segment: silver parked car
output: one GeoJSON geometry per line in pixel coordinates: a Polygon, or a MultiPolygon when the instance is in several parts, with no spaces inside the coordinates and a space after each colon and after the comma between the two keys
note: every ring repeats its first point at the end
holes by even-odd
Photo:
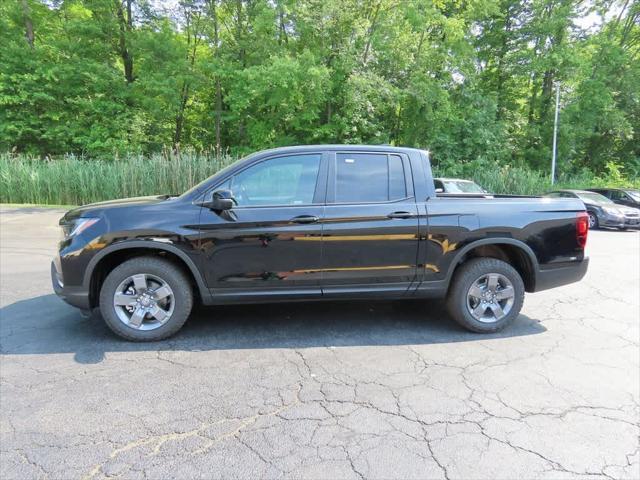
{"type": "Polygon", "coordinates": [[[434,184],[436,193],[457,194],[484,195],[489,193],[475,182],[469,180],[453,178],[434,178],[434,184]]]}
{"type": "Polygon", "coordinates": [[[547,193],[545,196],[551,197],[572,198],[578,198],[583,201],[587,210],[589,217],[589,228],[594,229],[602,227],[609,227],[622,229],[633,228],[640,228],[640,210],[635,208],[625,206],[616,204],[610,199],[598,193],[590,191],[565,189],[547,193]]]}

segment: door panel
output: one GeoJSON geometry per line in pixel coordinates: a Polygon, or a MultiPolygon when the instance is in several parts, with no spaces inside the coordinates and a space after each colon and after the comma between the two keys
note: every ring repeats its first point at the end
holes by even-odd
{"type": "Polygon", "coordinates": [[[417,205],[413,201],[390,204],[376,205],[327,205],[323,229],[323,291],[335,286],[350,286],[355,287],[376,284],[381,287],[387,285],[391,288],[405,289],[415,279],[418,241],[417,205]],[[403,212],[410,215],[403,218],[390,218],[390,213],[403,212]]]}
{"type": "Polygon", "coordinates": [[[324,214],[323,231],[323,294],[351,293],[359,291],[375,294],[379,290],[404,292],[415,278],[418,246],[418,212],[413,193],[409,161],[397,155],[349,152],[335,154],[330,157],[327,202],[324,214]]]}
{"type": "Polygon", "coordinates": [[[201,244],[206,282],[216,297],[233,296],[313,295],[320,295],[322,241],[322,224],[327,173],[327,159],[320,152],[276,157],[261,160],[223,181],[220,187],[231,191],[238,204],[229,211],[218,212],[203,208],[201,215],[201,244]]]}
{"type": "Polygon", "coordinates": [[[229,220],[209,210],[203,210],[201,219],[202,247],[206,264],[205,274],[208,285],[217,295],[222,289],[245,290],[251,291],[289,288],[315,288],[319,290],[321,274],[321,245],[322,233],[320,220],[323,216],[324,206],[295,206],[291,207],[262,207],[233,209],[234,219],[229,220]],[[317,222],[309,222],[308,218],[317,218],[317,222]]]}

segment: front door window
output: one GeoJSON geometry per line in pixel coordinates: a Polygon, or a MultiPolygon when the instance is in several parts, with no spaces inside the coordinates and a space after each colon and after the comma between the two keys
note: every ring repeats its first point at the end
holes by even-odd
{"type": "Polygon", "coordinates": [[[230,188],[240,207],[267,206],[283,206],[306,205],[312,204],[321,160],[321,154],[304,154],[272,158],[252,166],[234,176],[231,182],[230,188]]]}

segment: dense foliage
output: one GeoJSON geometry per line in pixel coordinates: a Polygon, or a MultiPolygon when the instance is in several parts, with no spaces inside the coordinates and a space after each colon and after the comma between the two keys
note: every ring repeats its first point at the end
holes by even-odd
{"type": "Polygon", "coordinates": [[[272,146],[314,143],[386,143],[430,148],[440,169],[460,169],[462,165],[505,165],[548,172],[551,150],[556,82],[560,84],[559,171],[564,174],[582,175],[585,168],[599,175],[611,169],[636,177],[640,171],[640,2],[627,0],[241,0],[5,0],[0,4],[0,150],[46,157],[72,153],[86,158],[109,159],[124,155],[184,151],[239,153],[272,146]]]}

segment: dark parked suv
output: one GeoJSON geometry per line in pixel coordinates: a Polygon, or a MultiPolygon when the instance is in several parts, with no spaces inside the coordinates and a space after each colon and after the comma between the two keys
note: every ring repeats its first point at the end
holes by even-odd
{"type": "Polygon", "coordinates": [[[587,190],[598,193],[608,198],[612,201],[617,204],[640,209],[640,190],[609,188],[595,188],[587,190]]]}
{"type": "Polygon", "coordinates": [[[587,231],[587,216],[581,200],[527,198],[471,198],[467,195],[437,197],[427,152],[421,150],[383,146],[335,146],[286,147],[254,154],[225,169],[179,196],[155,196],[98,203],[70,210],[60,221],[64,234],[51,270],[54,289],[66,302],[85,310],[97,308],[112,331],[129,340],[144,341],[163,339],[180,330],[195,303],[212,304],[332,299],[357,299],[446,297],[450,314],[463,326],[475,332],[495,332],[513,321],[521,309],[525,292],[537,291],[580,280],[586,272],[588,260],[584,253],[587,231]]]}

